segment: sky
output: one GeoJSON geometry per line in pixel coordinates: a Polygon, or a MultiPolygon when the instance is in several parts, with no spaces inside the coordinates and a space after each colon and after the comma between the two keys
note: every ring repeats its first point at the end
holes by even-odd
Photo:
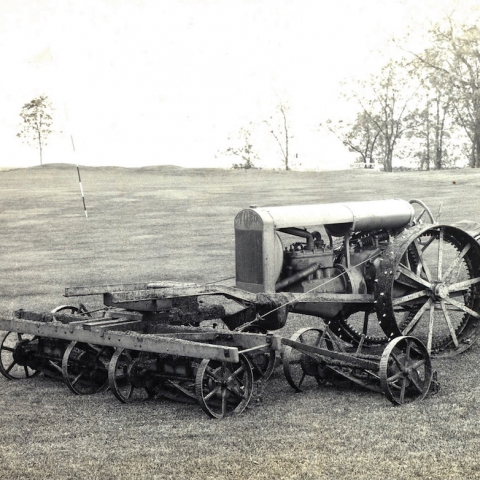
{"type": "Polygon", "coordinates": [[[319,131],[318,125],[328,119],[347,115],[341,96],[344,80],[365,77],[374,72],[391,52],[388,40],[393,36],[403,36],[409,28],[423,31],[453,5],[459,11],[473,4],[474,0],[274,0],[270,1],[250,0],[0,0],[0,167],[38,165],[38,150],[22,143],[15,135],[19,131],[21,106],[40,95],[48,96],[54,107],[54,130],[44,151],[44,163],[77,163],[83,165],[112,165],[130,167],[167,164],[188,167],[229,167],[239,159],[223,153],[231,146],[236,145],[239,129],[248,128],[260,157],[256,165],[265,168],[282,168],[281,154],[265,120],[275,128],[279,103],[287,105],[291,136],[290,149],[295,167],[305,169],[345,168],[355,159],[337,139],[319,131]]]}

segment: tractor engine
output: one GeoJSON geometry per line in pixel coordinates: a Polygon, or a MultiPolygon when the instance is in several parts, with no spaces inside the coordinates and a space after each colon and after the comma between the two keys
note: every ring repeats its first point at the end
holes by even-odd
{"type": "MultiPolygon", "coordinates": [[[[391,236],[395,236],[413,220],[414,210],[410,203],[402,200],[385,200],[332,204],[261,208],[252,207],[240,212],[235,219],[236,251],[236,286],[250,292],[269,292],[361,294],[373,292],[379,253],[388,245],[391,236]]],[[[348,316],[354,308],[362,308],[358,304],[354,306],[340,302],[300,303],[292,309],[297,312],[329,319],[341,315],[348,316]]],[[[280,320],[278,328],[283,326],[280,320]]]]}

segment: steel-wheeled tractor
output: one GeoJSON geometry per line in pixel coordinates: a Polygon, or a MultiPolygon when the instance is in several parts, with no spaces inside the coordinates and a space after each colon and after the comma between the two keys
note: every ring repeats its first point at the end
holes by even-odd
{"type": "Polygon", "coordinates": [[[218,418],[239,413],[261,396],[266,382],[281,360],[286,380],[296,391],[328,383],[354,384],[383,394],[396,405],[419,400],[438,387],[431,361],[431,356],[453,356],[469,348],[477,340],[480,308],[480,224],[468,221],[451,224],[437,223],[428,207],[420,200],[385,200],[260,208],[252,206],[239,212],[234,221],[236,278],[235,286],[214,283],[202,285],[165,281],[115,285],[67,287],[65,297],[78,299],[44,314],[18,309],[11,318],[0,318],[0,330],[6,331],[0,347],[0,371],[7,379],[26,378],[39,374],[61,379],[75,394],[90,394],[110,389],[122,403],[153,396],[200,404],[208,415],[218,418]],[[303,328],[287,339],[281,333],[298,315],[312,316],[312,328],[303,328]],[[87,309],[85,297],[103,295],[102,308],[87,309]]]}

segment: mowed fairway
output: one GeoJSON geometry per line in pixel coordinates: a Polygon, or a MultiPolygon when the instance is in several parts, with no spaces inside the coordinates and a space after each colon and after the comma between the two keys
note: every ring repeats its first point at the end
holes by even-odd
{"type": "MultiPolygon", "coordinates": [[[[325,387],[299,394],[294,393],[279,368],[267,386],[262,405],[247,410],[243,415],[219,421],[209,419],[197,405],[185,405],[159,399],[124,406],[109,392],[87,397],[74,396],[63,384],[40,377],[19,382],[0,378],[0,478],[45,479],[81,478],[98,479],[135,478],[182,479],[455,479],[480,478],[480,345],[457,358],[434,361],[441,387],[440,393],[412,405],[393,407],[383,396],[363,391],[325,387]]],[[[0,315],[5,317],[18,307],[43,312],[72,301],[63,297],[64,286],[122,283],[168,279],[200,283],[217,281],[235,275],[233,220],[238,211],[254,203],[259,206],[322,203],[389,198],[422,199],[436,212],[443,201],[441,220],[447,222],[469,219],[479,221],[480,171],[413,172],[388,174],[364,171],[316,172],[189,170],[172,167],[133,169],[107,168],[82,168],[82,176],[89,216],[85,218],[74,165],[48,165],[42,168],[0,171],[0,315]]],[[[317,319],[291,316],[284,333],[288,336],[299,327],[322,323],[317,319]]],[[[90,308],[102,298],[82,299],[90,308]]]]}

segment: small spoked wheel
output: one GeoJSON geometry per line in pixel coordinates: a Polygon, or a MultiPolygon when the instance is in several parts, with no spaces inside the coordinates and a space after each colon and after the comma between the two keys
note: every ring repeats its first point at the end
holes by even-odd
{"type": "Polygon", "coordinates": [[[381,357],[379,373],[382,388],[386,396],[392,403],[400,405],[423,399],[428,393],[432,379],[433,374],[430,355],[422,342],[418,338],[407,336],[400,336],[389,342],[381,357]]]}
{"type": "Polygon", "coordinates": [[[239,354],[239,363],[223,362],[214,360],[204,359],[201,363],[197,371],[195,383],[195,389],[198,400],[203,410],[211,417],[220,419],[230,415],[239,414],[246,408],[251,399],[253,391],[253,375],[251,363],[245,355],[239,354]]]}
{"type": "Polygon", "coordinates": [[[428,207],[425,203],[417,199],[413,199],[408,202],[414,207],[415,211],[413,222],[416,225],[426,223],[435,224],[436,222],[433,215],[428,207]]]}
{"type": "Polygon", "coordinates": [[[62,361],[62,368],[63,378],[69,389],[74,393],[80,395],[87,395],[102,392],[108,388],[108,367],[111,357],[111,347],[93,345],[74,341],[70,343],[65,352],[62,361]]]}
{"type": "Polygon", "coordinates": [[[135,360],[138,356],[137,352],[126,350],[128,349],[118,348],[113,355],[109,363],[108,378],[110,388],[117,399],[124,403],[129,403],[135,400],[143,400],[150,398],[154,395],[154,390],[147,387],[143,387],[136,386],[131,381],[129,373],[135,360]]]}
{"type": "MultiPolygon", "coordinates": [[[[284,374],[289,384],[298,392],[323,384],[325,380],[322,375],[322,364],[317,355],[302,350],[293,346],[286,345],[283,351],[283,366],[284,374]]],[[[331,338],[328,334],[321,329],[317,328],[303,328],[293,334],[290,340],[308,346],[333,350],[334,348],[331,338]]]]}
{"type": "Polygon", "coordinates": [[[0,346],[0,372],[8,379],[12,380],[29,378],[38,375],[38,371],[26,366],[19,364],[19,359],[15,354],[15,349],[20,342],[25,343],[29,343],[37,337],[29,334],[12,332],[7,332],[3,337],[0,346]]]}

